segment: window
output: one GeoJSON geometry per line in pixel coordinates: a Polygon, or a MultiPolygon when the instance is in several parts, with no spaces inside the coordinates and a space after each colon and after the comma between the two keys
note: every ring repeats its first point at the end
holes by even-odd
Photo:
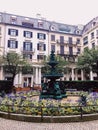
{"type": "Polygon", "coordinates": [[[1,36],[0,39],[0,47],[2,43],[1,42],[1,36]]]}
{"type": "Polygon", "coordinates": [[[44,60],[45,59],[45,55],[37,55],[37,59],[40,60],[44,60]]]}
{"type": "Polygon", "coordinates": [[[2,31],[1,29],[2,29],[0,26],[0,36],[2,31]]]}
{"type": "Polygon", "coordinates": [[[64,46],[60,46],[60,54],[64,54],[64,46]]]}
{"type": "Polygon", "coordinates": [[[69,37],[68,41],[70,45],[71,43],[72,45],[72,37],[69,37]]]}
{"type": "Polygon", "coordinates": [[[81,49],[79,48],[77,48],[77,54],[80,54],[81,49]]]}
{"type": "Polygon", "coordinates": [[[23,54],[23,57],[28,59],[32,59],[32,54],[23,54]]]}
{"type": "Polygon", "coordinates": [[[92,32],[91,35],[91,39],[95,38],[94,37],[94,32],[92,32]]]}
{"type": "Polygon", "coordinates": [[[55,35],[51,35],[51,41],[55,41],[55,35]]]}
{"type": "Polygon", "coordinates": [[[96,30],[96,34],[98,37],[98,30],[96,30]]]}
{"type": "Polygon", "coordinates": [[[60,36],[60,43],[64,43],[64,36],[60,36]]]}
{"type": "Polygon", "coordinates": [[[33,24],[31,23],[26,22],[22,22],[22,25],[29,28],[33,28],[33,24]]]}
{"type": "Polygon", "coordinates": [[[87,36],[83,38],[83,43],[84,45],[88,44],[88,36],[87,36]]]}
{"type": "Polygon", "coordinates": [[[55,45],[51,45],[51,52],[53,50],[55,53],[55,45]]]}
{"type": "Polygon", "coordinates": [[[26,51],[32,51],[32,43],[30,42],[24,42],[23,45],[23,50],[26,51]]]}
{"type": "Polygon", "coordinates": [[[12,49],[18,48],[18,41],[12,40],[8,40],[8,48],[14,48],[12,49]]]}
{"type": "Polygon", "coordinates": [[[16,16],[11,16],[10,21],[12,24],[16,24],[17,23],[17,19],[16,16]]]}
{"type": "Polygon", "coordinates": [[[38,21],[38,27],[43,28],[43,22],[42,21],[38,21]]]}
{"type": "Polygon", "coordinates": [[[73,55],[73,48],[71,47],[69,47],[69,55],[73,55]]]}
{"type": "Polygon", "coordinates": [[[32,32],[28,31],[24,31],[24,37],[28,38],[32,38],[32,32]]]}
{"type": "Polygon", "coordinates": [[[14,36],[18,36],[18,30],[14,29],[8,29],[8,35],[14,36]]]}
{"type": "Polygon", "coordinates": [[[80,44],[80,39],[78,37],[76,40],[76,44],[80,44]]]}
{"type": "Polygon", "coordinates": [[[46,39],[46,34],[40,33],[38,33],[37,36],[37,38],[42,40],[46,39]]]}
{"type": "Polygon", "coordinates": [[[95,43],[92,43],[92,48],[95,48],[95,43]]]}
{"type": "Polygon", "coordinates": [[[37,44],[37,50],[44,51],[46,50],[46,43],[45,45],[42,41],[42,44],[41,42],[37,44]]]}

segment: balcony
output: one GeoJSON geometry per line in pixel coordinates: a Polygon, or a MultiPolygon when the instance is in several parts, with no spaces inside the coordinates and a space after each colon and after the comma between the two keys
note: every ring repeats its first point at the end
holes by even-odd
{"type": "Polygon", "coordinates": [[[35,52],[35,49],[25,50],[27,49],[22,49],[22,53],[25,54],[31,54],[35,52]]]}
{"type": "Polygon", "coordinates": [[[59,55],[66,56],[77,56],[77,52],[73,52],[71,53],[67,51],[63,51],[65,52],[63,53],[59,51],[57,51],[58,56],[59,55]]]}
{"type": "Polygon", "coordinates": [[[72,43],[68,41],[64,40],[65,41],[56,40],[56,43],[60,45],[65,45],[72,46],[76,46],[77,45],[77,41],[72,41],[72,43]]]}

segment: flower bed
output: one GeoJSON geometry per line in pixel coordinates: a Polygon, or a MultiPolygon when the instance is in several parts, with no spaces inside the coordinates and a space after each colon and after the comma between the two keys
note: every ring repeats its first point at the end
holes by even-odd
{"type": "MultiPolygon", "coordinates": [[[[81,109],[80,109],[81,104],[80,100],[76,100],[74,103],[72,100],[67,100],[63,102],[63,100],[45,99],[40,100],[39,97],[40,92],[38,91],[29,91],[25,92],[19,92],[14,95],[15,94],[10,94],[5,96],[5,97],[0,100],[0,111],[15,113],[20,114],[36,115],[51,116],[59,116],[72,115],[76,115],[81,113],[81,109]]],[[[95,113],[98,112],[98,97],[97,99],[98,94],[97,93],[92,95],[93,94],[87,94],[87,91],[86,93],[80,92],[82,93],[78,92],[74,93],[71,92],[66,94],[68,95],[68,94],[72,96],[72,93],[75,97],[75,94],[81,96],[81,93],[83,96],[83,94],[87,96],[87,102],[86,106],[82,106],[82,112],[85,114],[91,113],[95,113]]]]}

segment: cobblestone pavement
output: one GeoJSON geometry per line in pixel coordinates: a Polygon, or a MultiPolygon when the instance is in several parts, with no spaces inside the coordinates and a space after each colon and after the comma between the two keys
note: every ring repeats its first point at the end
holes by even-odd
{"type": "Polygon", "coordinates": [[[75,123],[40,123],[24,122],[12,120],[9,120],[1,118],[0,119],[0,130],[98,130],[98,120],[96,121],[83,122],[75,123]]]}

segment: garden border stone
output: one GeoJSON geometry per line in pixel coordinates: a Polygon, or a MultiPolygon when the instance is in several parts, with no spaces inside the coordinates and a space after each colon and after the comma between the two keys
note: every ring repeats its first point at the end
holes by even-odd
{"type": "Polygon", "coordinates": [[[21,114],[17,114],[11,113],[1,112],[0,110],[0,117],[4,118],[9,119],[20,121],[30,122],[41,123],[41,122],[46,123],[58,123],[73,122],[82,122],[87,121],[98,120],[98,113],[90,114],[84,114],[82,117],[82,119],[80,115],[76,115],[66,116],[42,116],[44,117],[38,116],[29,115],[21,114]]]}

